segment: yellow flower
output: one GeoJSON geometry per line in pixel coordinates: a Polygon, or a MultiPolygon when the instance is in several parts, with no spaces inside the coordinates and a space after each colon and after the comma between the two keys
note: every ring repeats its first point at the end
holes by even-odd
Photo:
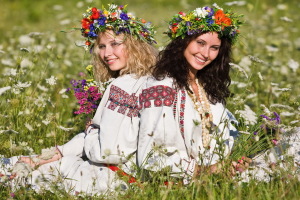
{"type": "Polygon", "coordinates": [[[109,11],[105,10],[103,11],[103,15],[108,16],[108,12],[109,11]]]}
{"type": "Polygon", "coordinates": [[[186,21],[190,21],[190,17],[188,16],[182,16],[181,18],[186,21]]]}
{"type": "Polygon", "coordinates": [[[88,72],[92,72],[93,69],[93,65],[88,65],[86,68],[86,69],[88,72]]]}
{"type": "Polygon", "coordinates": [[[92,8],[88,8],[86,11],[86,12],[90,12],[92,8]]]}
{"type": "Polygon", "coordinates": [[[188,15],[180,17],[186,21],[190,21],[191,19],[192,17],[193,19],[193,13],[191,13],[188,15]]]}
{"type": "Polygon", "coordinates": [[[88,79],[85,81],[89,82],[93,82],[95,80],[92,79],[88,79]]]}
{"type": "Polygon", "coordinates": [[[88,86],[84,86],[84,90],[86,91],[90,88],[88,86]]]}

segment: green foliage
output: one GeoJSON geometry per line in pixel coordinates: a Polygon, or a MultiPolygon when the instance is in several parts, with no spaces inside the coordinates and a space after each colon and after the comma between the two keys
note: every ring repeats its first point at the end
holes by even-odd
{"type": "MultiPolygon", "coordinates": [[[[69,86],[72,79],[78,79],[78,72],[85,72],[85,67],[89,64],[90,54],[83,49],[76,46],[78,40],[82,40],[80,33],[71,30],[80,25],[80,20],[86,8],[93,4],[78,0],[70,1],[48,0],[39,1],[25,0],[1,0],[0,15],[0,88],[7,88],[6,92],[1,92],[0,105],[0,154],[6,157],[15,155],[40,153],[41,149],[56,145],[62,144],[84,129],[86,118],[72,114],[76,109],[76,101],[73,96],[64,92],[69,86]],[[52,75],[55,80],[56,84],[50,84],[52,75]]],[[[299,62],[300,39],[299,35],[300,27],[299,3],[295,1],[267,0],[262,1],[252,0],[246,1],[245,5],[226,6],[224,1],[215,1],[220,6],[226,8],[232,7],[233,11],[243,14],[247,25],[242,27],[240,40],[233,49],[234,61],[231,74],[232,80],[231,90],[234,94],[227,102],[227,106],[240,121],[239,130],[248,132],[252,134],[260,127],[259,121],[250,124],[248,119],[238,111],[245,110],[245,104],[258,116],[264,109],[261,105],[267,107],[281,115],[282,123],[286,127],[300,126],[299,104],[300,100],[300,84],[299,80],[300,70],[296,67],[299,62]]],[[[119,194],[118,198],[133,199],[298,199],[300,195],[300,183],[287,173],[267,183],[253,181],[241,184],[226,175],[203,175],[193,184],[186,186],[179,184],[167,186],[163,184],[165,177],[160,174],[153,174],[153,181],[131,185],[129,190],[119,194]]],[[[165,45],[169,40],[162,34],[167,28],[167,20],[180,11],[185,11],[211,4],[209,0],[202,1],[186,0],[175,1],[171,0],[154,0],[150,1],[130,0],[125,1],[117,0],[113,3],[129,4],[128,10],[133,10],[137,16],[141,16],[157,25],[157,35],[158,47],[165,45]]],[[[27,188],[21,188],[16,191],[0,183],[0,199],[100,199],[96,197],[88,197],[72,196],[67,193],[56,188],[53,192],[45,191],[45,193],[38,194],[27,188]]],[[[265,137],[260,137],[261,143],[253,141],[253,135],[244,134],[239,138],[233,159],[238,158],[242,155],[250,155],[266,147],[271,138],[265,137]]],[[[112,2],[104,0],[94,2],[97,7],[112,2]]]]}

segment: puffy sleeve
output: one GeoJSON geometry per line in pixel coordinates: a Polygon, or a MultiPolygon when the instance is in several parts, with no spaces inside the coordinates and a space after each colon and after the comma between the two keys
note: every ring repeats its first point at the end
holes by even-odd
{"type": "Polygon", "coordinates": [[[84,150],[86,155],[91,161],[99,163],[114,164],[125,163],[136,152],[137,146],[137,141],[139,125],[139,118],[138,95],[141,90],[141,87],[144,82],[144,78],[136,79],[128,76],[118,78],[111,83],[110,87],[106,90],[104,95],[105,99],[101,101],[95,116],[92,121],[95,128],[86,135],[84,143],[84,150]]]}
{"type": "Polygon", "coordinates": [[[177,92],[172,88],[171,83],[167,81],[161,82],[156,82],[154,83],[150,81],[140,95],[139,100],[142,108],[140,112],[141,116],[140,121],[138,151],[138,165],[146,170],[158,171],[168,167],[173,172],[181,172],[181,160],[188,157],[182,136],[180,133],[175,117],[175,111],[177,99],[177,92]]]}
{"type": "MultiPolygon", "coordinates": [[[[73,137],[71,140],[66,143],[62,145],[57,146],[58,149],[63,156],[68,156],[70,155],[82,157],[84,153],[85,142],[86,134],[85,132],[82,132],[73,137]]],[[[104,93],[104,94],[100,103],[96,111],[94,118],[96,121],[101,119],[101,114],[103,111],[104,106],[109,97],[108,94],[110,93],[104,93]]],[[[89,133],[96,127],[89,127],[88,131],[87,132],[89,133]]],[[[110,84],[107,88],[107,90],[110,90],[111,85],[110,84]]],[[[97,125],[96,125],[97,127],[99,126],[97,125]]]]}
{"type": "Polygon", "coordinates": [[[63,156],[67,156],[72,155],[80,157],[82,157],[84,150],[84,139],[86,134],[83,132],[81,133],[80,133],[75,136],[69,141],[65,144],[58,146],[57,147],[57,148],[63,156]]]}

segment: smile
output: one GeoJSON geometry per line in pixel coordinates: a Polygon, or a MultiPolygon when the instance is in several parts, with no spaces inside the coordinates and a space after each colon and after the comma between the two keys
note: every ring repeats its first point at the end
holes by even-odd
{"type": "Polygon", "coordinates": [[[108,65],[112,64],[118,59],[116,58],[114,59],[107,59],[105,60],[108,65]]]}
{"type": "Polygon", "coordinates": [[[200,64],[204,64],[207,60],[206,58],[205,60],[200,58],[196,56],[195,55],[196,62],[197,60],[200,64]]]}

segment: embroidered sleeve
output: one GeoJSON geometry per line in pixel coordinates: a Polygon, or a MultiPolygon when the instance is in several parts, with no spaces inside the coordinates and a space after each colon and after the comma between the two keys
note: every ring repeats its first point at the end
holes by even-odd
{"type": "Polygon", "coordinates": [[[157,85],[159,86],[154,86],[143,90],[139,97],[140,105],[141,108],[147,108],[151,107],[151,106],[153,103],[155,107],[166,106],[172,106],[175,100],[176,94],[176,90],[170,87],[161,85],[157,85]],[[153,101],[153,102],[151,105],[151,101],[153,101]]]}
{"type": "Polygon", "coordinates": [[[114,110],[118,107],[118,108],[117,112],[127,116],[130,117],[137,117],[140,109],[138,106],[138,98],[134,93],[130,95],[125,91],[118,87],[114,85],[112,85],[110,90],[109,99],[110,102],[108,106],[109,109],[114,110]]]}

